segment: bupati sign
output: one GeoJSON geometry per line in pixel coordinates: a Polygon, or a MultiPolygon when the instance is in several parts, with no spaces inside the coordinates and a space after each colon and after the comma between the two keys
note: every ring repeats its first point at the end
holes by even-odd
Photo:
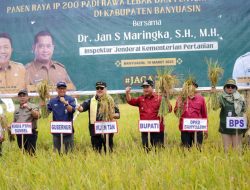
{"type": "MultiPolygon", "coordinates": [[[[175,70],[175,74],[184,78],[192,71],[200,86],[210,86],[209,81],[204,79],[204,73],[207,73],[207,66],[204,62],[205,58],[212,58],[219,61],[225,70],[224,75],[219,85],[223,85],[224,81],[231,76],[236,58],[250,50],[250,43],[246,43],[246,39],[249,39],[250,27],[249,23],[250,1],[242,0],[195,0],[191,1],[177,0],[69,0],[31,0],[27,1],[11,0],[1,0],[0,9],[0,31],[9,33],[13,41],[13,50],[12,59],[25,65],[35,59],[31,50],[35,36],[38,32],[49,29],[54,37],[55,48],[52,59],[62,63],[75,86],[79,91],[95,90],[95,81],[103,80],[107,82],[110,90],[121,90],[128,84],[140,89],[141,77],[155,77],[158,68],[171,65],[175,70]]],[[[12,87],[0,82],[0,90],[12,87]]],[[[20,81],[24,80],[20,75],[20,81]]]]}
{"type": "Polygon", "coordinates": [[[207,131],[207,119],[188,118],[184,118],[183,121],[183,131],[207,131]]]}
{"type": "Polygon", "coordinates": [[[158,120],[140,120],[139,123],[139,131],[142,132],[160,132],[160,121],[158,120]]]}
{"type": "Polygon", "coordinates": [[[11,125],[11,134],[17,134],[15,135],[24,134],[32,134],[32,123],[28,122],[29,123],[23,123],[13,122],[11,125]]]}

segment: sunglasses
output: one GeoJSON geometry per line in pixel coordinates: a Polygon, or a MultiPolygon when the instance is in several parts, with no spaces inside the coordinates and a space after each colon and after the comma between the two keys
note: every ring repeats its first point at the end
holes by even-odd
{"type": "Polygon", "coordinates": [[[236,87],[233,85],[226,85],[226,89],[227,88],[235,89],[236,87]]]}
{"type": "Polygon", "coordinates": [[[104,90],[104,87],[96,87],[96,90],[104,90]]]}

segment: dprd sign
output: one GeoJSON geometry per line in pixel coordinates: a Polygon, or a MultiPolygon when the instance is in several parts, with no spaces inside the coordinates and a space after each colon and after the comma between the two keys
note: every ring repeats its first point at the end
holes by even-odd
{"type": "Polygon", "coordinates": [[[183,121],[183,131],[207,131],[207,119],[195,118],[184,118],[183,121]]]}

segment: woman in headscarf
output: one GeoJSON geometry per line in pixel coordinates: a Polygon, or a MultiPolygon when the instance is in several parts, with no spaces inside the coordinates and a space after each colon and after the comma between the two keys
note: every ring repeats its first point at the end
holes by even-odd
{"type": "Polygon", "coordinates": [[[220,124],[219,131],[222,135],[222,139],[224,148],[224,151],[227,152],[230,147],[234,149],[241,147],[243,133],[246,131],[243,129],[230,129],[226,127],[226,121],[227,117],[243,117],[243,115],[246,110],[246,106],[244,98],[240,94],[237,90],[238,88],[234,79],[228,79],[225,84],[223,90],[224,88],[224,92],[218,96],[218,104],[213,104],[213,110],[218,110],[216,109],[221,108],[220,113],[220,124]]]}

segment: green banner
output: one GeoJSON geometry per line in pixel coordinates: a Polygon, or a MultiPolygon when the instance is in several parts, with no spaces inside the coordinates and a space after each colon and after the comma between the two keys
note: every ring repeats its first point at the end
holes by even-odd
{"type": "MultiPolygon", "coordinates": [[[[207,76],[207,65],[204,58],[211,58],[219,61],[225,71],[222,79],[218,85],[222,85],[227,78],[231,77],[236,59],[250,51],[249,37],[250,33],[250,2],[241,0],[122,0],[23,0],[2,0],[0,6],[0,33],[6,33],[11,37],[13,51],[11,57],[12,67],[1,66],[0,93],[11,92],[7,89],[17,89],[21,87],[10,83],[15,80],[6,74],[8,70],[13,69],[15,64],[21,63],[25,68],[26,73],[16,74],[20,70],[13,72],[19,82],[24,81],[26,86],[35,85],[43,79],[51,80],[52,85],[61,80],[72,84],[72,90],[84,91],[95,89],[95,82],[100,81],[107,82],[109,90],[121,90],[129,85],[139,89],[142,81],[149,78],[153,80],[158,69],[165,67],[174,67],[174,72],[181,80],[186,78],[190,74],[196,77],[199,86],[210,86],[207,76]],[[42,31],[49,32],[53,37],[52,47],[41,42],[41,38],[34,40],[35,36],[42,31]],[[45,65],[46,56],[52,60],[49,65],[45,65]],[[53,48],[46,53],[46,48],[53,48]]],[[[2,63],[5,55],[0,53],[0,64],[2,63]]],[[[0,38],[0,50],[5,48],[1,46],[1,35],[0,38]]]]}

